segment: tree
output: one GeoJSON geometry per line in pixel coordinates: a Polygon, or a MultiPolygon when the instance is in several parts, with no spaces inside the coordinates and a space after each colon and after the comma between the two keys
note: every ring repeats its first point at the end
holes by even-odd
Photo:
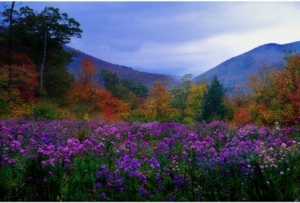
{"type": "Polygon", "coordinates": [[[251,105],[250,111],[253,117],[257,123],[268,125],[275,125],[275,123],[279,123],[282,125],[287,125],[291,124],[296,120],[300,119],[300,109],[299,103],[300,99],[299,95],[300,71],[300,56],[293,54],[286,57],[286,61],[285,65],[284,70],[280,71],[270,71],[265,74],[266,83],[261,83],[261,75],[255,76],[250,77],[250,83],[252,87],[255,91],[253,96],[255,103],[251,105]]]}
{"type": "Polygon", "coordinates": [[[119,78],[117,74],[117,73],[109,71],[110,70],[105,69],[101,69],[101,73],[100,74],[102,78],[104,83],[103,85],[106,90],[110,92],[114,95],[117,96],[118,94],[118,88],[117,88],[119,84],[119,78]]]}
{"type": "Polygon", "coordinates": [[[38,100],[36,93],[36,89],[38,86],[37,75],[39,74],[36,72],[35,65],[26,55],[22,54],[14,54],[12,60],[13,62],[10,66],[1,62],[3,62],[0,58],[0,111],[1,117],[6,115],[10,115],[11,117],[22,116],[29,112],[26,110],[26,103],[31,102],[37,102],[38,100]],[[8,84],[10,83],[9,87],[7,90],[8,84]]]}
{"type": "MultiPolygon", "coordinates": [[[[59,72],[64,71],[64,75],[69,73],[65,70],[66,64],[70,63],[71,56],[69,52],[64,50],[63,46],[71,41],[71,37],[81,37],[82,30],[79,28],[80,24],[72,18],[69,18],[66,13],[60,13],[59,9],[51,7],[45,7],[41,13],[36,13],[30,8],[28,6],[19,8],[19,11],[14,11],[14,18],[11,22],[11,24],[14,30],[13,35],[13,40],[18,44],[17,51],[25,53],[30,57],[37,66],[40,76],[40,85],[42,90],[46,81],[43,80],[47,80],[58,79],[51,76],[50,77],[51,73],[59,71],[47,71],[49,75],[46,77],[46,69],[60,69],[59,72]]],[[[4,25],[10,22],[10,18],[11,11],[8,9],[3,12],[4,20],[3,19],[4,25]]],[[[53,88],[48,86],[46,89],[47,94],[53,88]]],[[[63,83],[67,83],[70,81],[68,76],[67,78],[63,83]]],[[[66,77],[61,77],[63,81],[66,77]]]]}
{"type": "Polygon", "coordinates": [[[101,117],[108,120],[112,121],[116,121],[120,119],[125,119],[129,116],[130,108],[127,103],[122,101],[115,97],[109,92],[104,89],[100,89],[97,79],[97,65],[96,67],[88,57],[81,62],[81,69],[76,75],[76,80],[73,85],[71,97],[72,104],[73,110],[77,115],[77,117],[82,118],[87,115],[90,117],[101,117]]]}
{"type": "Polygon", "coordinates": [[[99,88],[99,86],[96,82],[95,80],[97,67],[96,66],[92,64],[91,59],[85,58],[87,59],[82,60],[81,64],[81,68],[79,72],[78,71],[75,77],[76,79],[72,87],[71,96],[71,100],[73,104],[77,110],[77,113],[81,116],[82,116],[86,113],[91,114],[92,112],[96,112],[100,110],[98,107],[98,103],[97,92],[99,88]]]}
{"type": "Polygon", "coordinates": [[[127,88],[127,89],[131,91],[135,94],[140,98],[146,98],[149,94],[149,90],[146,85],[140,82],[136,82],[129,80],[124,79],[120,81],[120,84],[127,88]]]}
{"type": "Polygon", "coordinates": [[[100,75],[100,83],[102,82],[105,89],[109,92],[115,97],[129,104],[131,111],[132,111],[138,107],[143,100],[142,98],[146,98],[148,95],[149,91],[147,87],[147,86],[142,83],[124,79],[120,80],[118,75],[114,72],[112,72],[106,69],[102,69],[100,75]]]}
{"type": "Polygon", "coordinates": [[[171,95],[170,106],[175,109],[178,115],[177,117],[178,121],[182,123],[188,114],[187,109],[188,111],[188,105],[190,93],[190,88],[192,83],[191,80],[192,74],[187,74],[183,76],[181,80],[181,86],[172,88],[170,91],[171,95]]]}
{"type": "Polygon", "coordinates": [[[159,82],[154,83],[150,90],[150,94],[146,102],[145,103],[145,114],[147,119],[161,121],[168,121],[170,116],[171,110],[169,106],[169,102],[171,97],[164,84],[162,82],[158,81],[159,82]]]}
{"type": "Polygon", "coordinates": [[[208,89],[204,96],[203,109],[203,113],[202,117],[204,120],[209,122],[213,120],[220,120],[224,119],[227,112],[226,105],[225,107],[224,100],[226,90],[221,83],[217,78],[217,76],[213,76],[211,84],[208,87],[208,89]]]}
{"type": "Polygon", "coordinates": [[[255,98],[266,105],[267,105],[268,101],[270,97],[271,91],[270,93],[270,89],[266,88],[269,87],[272,82],[272,78],[271,74],[272,74],[277,71],[275,71],[275,67],[267,66],[262,66],[257,72],[257,73],[253,75],[254,74],[249,75],[249,79],[248,82],[250,86],[254,92],[255,98]]]}
{"type": "Polygon", "coordinates": [[[193,121],[200,121],[202,120],[203,108],[204,96],[207,90],[207,87],[205,83],[201,83],[199,84],[191,84],[190,91],[190,97],[188,105],[192,113],[191,119],[192,117],[193,121]]]}
{"type": "Polygon", "coordinates": [[[252,117],[247,111],[244,107],[239,108],[235,109],[234,113],[233,114],[233,122],[241,126],[244,125],[248,124],[252,121],[252,117]]]}
{"type": "Polygon", "coordinates": [[[98,106],[101,110],[101,112],[104,117],[104,119],[114,122],[115,122],[121,119],[124,120],[128,119],[129,115],[130,108],[128,104],[120,100],[115,97],[109,92],[103,89],[100,89],[96,91],[96,93],[98,100],[98,106]]]}

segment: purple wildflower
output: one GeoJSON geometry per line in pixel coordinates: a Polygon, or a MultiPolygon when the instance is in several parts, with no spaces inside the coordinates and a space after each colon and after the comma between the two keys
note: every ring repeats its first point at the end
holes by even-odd
{"type": "Polygon", "coordinates": [[[139,190],[140,195],[144,196],[145,195],[148,193],[146,189],[143,187],[142,186],[139,190]]]}
{"type": "Polygon", "coordinates": [[[9,165],[14,165],[15,161],[14,159],[9,159],[8,162],[9,165]]]}
{"type": "Polygon", "coordinates": [[[91,143],[88,139],[84,141],[83,144],[85,147],[92,147],[92,141],[91,143]]]}
{"type": "Polygon", "coordinates": [[[160,168],[160,164],[159,163],[155,157],[152,157],[150,160],[150,168],[152,169],[156,168],[160,168]]]}
{"type": "Polygon", "coordinates": [[[100,198],[104,198],[102,199],[106,198],[106,195],[103,191],[100,195],[100,198]]]}
{"type": "Polygon", "coordinates": [[[12,141],[10,146],[13,151],[15,151],[15,152],[20,150],[21,144],[19,141],[15,140],[12,141]]]}

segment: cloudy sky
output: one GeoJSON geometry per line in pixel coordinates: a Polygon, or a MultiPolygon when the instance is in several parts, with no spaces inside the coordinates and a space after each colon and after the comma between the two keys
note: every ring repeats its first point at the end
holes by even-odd
{"type": "Polygon", "coordinates": [[[258,46],[268,43],[284,44],[300,40],[300,2],[261,2],[257,1],[251,2],[145,2],[69,2],[51,2],[22,2],[20,6],[28,6],[39,12],[46,6],[58,7],[61,12],[65,12],[79,22],[83,31],[82,38],[78,39],[74,38],[70,46],[101,59],[115,64],[124,65],[139,70],[150,72],[176,75],[180,76],[190,73],[196,76],[218,65],[228,59],[248,51],[258,46]]]}

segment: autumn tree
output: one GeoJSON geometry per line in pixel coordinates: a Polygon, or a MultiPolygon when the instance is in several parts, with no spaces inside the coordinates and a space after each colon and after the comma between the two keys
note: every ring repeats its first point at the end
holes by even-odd
{"type": "Polygon", "coordinates": [[[96,91],[96,96],[98,99],[98,105],[100,109],[103,116],[103,119],[108,120],[112,122],[115,122],[121,120],[128,120],[129,117],[130,107],[127,103],[122,101],[115,97],[109,92],[103,89],[100,89],[96,91]]]}
{"type": "Polygon", "coordinates": [[[76,80],[73,85],[71,93],[72,93],[71,99],[72,97],[73,99],[72,100],[75,104],[75,110],[76,108],[79,114],[80,112],[82,117],[85,113],[91,114],[93,111],[97,111],[97,106],[98,100],[96,95],[96,91],[99,89],[99,85],[97,84],[95,79],[96,75],[96,71],[97,67],[93,64],[92,63],[91,59],[87,58],[81,61],[81,68],[79,72],[76,73],[76,80]]]}
{"type": "Polygon", "coordinates": [[[241,126],[251,123],[252,119],[252,117],[245,107],[239,107],[241,108],[236,108],[233,114],[233,122],[239,126],[241,126]]]}
{"type": "Polygon", "coordinates": [[[276,72],[273,74],[274,82],[271,86],[274,92],[273,98],[270,102],[269,108],[275,115],[278,120],[276,121],[284,125],[287,125],[292,123],[296,120],[300,119],[300,111],[298,103],[300,98],[299,94],[300,72],[300,55],[291,54],[286,59],[285,67],[283,71],[276,72]]]}
{"type": "Polygon", "coordinates": [[[127,119],[130,108],[128,104],[122,101],[115,97],[109,92],[104,89],[101,89],[99,83],[98,84],[97,71],[98,67],[94,65],[91,60],[91,59],[87,58],[81,61],[81,71],[77,72],[75,77],[76,81],[74,82],[71,94],[71,99],[73,110],[79,118],[88,117],[96,117],[106,119],[112,121],[116,121],[120,119],[127,119]]]}
{"type": "Polygon", "coordinates": [[[188,105],[191,111],[191,117],[192,121],[201,121],[202,119],[203,109],[204,95],[205,95],[207,90],[207,86],[205,83],[195,84],[192,83],[190,89],[190,97],[188,105]]]}
{"type": "Polygon", "coordinates": [[[145,103],[145,110],[144,110],[146,118],[150,120],[164,121],[168,121],[170,116],[171,110],[169,106],[170,99],[171,97],[169,92],[167,91],[166,86],[163,82],[159,81],[156,81],[150,89],[149,97],[147,99],[145,103]]]}
{"type": "Polygon", "coordinates": [[[38,83],[37,79],[38,73],[36,72],[35,65],[26,55],[22,54],[14,54],[12,58],[13,63],[11,65],[3,64],[0,59],[0,104],[1,108],[0,113],[4,115],[11,115],[11,117],[22,116],[29,113],[30,110],[24,111],[28,106],[26,106],[27,103],[32,102],[34,103],[38,101],[36,93],[36,88],[38,87],[38,83]],[[10,82],[9,91],[7,88],[10,82]]]}
{"type": "Polygon", "coordinates": [[[292,123],[296,120],[300,118],[299,103],[299,92],[300,60],[300,56],[293,54],[286,57],[286,62],[283,71],[270,71],[266,74],[265,78],[267,78],[267,83],[261,83],[261,77],[258,73],[258,76],[252,76],[250,80],[252,88],[255,90],[253,95],[255,103],[251,105],[251,112],[257,123],[268,125],[273,125],[278,122],[282,125],[288,125],[292,123]]]}
{"type": "Polygon", "coordinates": [[[300,120],[300,55],[290,55],[287,59],[287,64],[286,62],[285,68],[288,74],[287,73],[287,77],[290,79],[290,83],[291,89],[290,87],[290,92],[288,92],[287,97],[288,97],[291,104],[291,106],[293,110],[293,115],[290,122],[297,120],[300,120]]]}

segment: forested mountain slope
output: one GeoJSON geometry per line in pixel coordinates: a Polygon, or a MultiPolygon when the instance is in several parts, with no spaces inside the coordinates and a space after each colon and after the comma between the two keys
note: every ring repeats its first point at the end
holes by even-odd
{"type": "Polygon", "coordinates": [[[121,65],[113,64],[102,60],[87,54],[75,49],[66,46],[65,49],[71,50],[75,51],[76,55],[77,56],[73,57],[73,61],[69,64],[67,68],[69,72],[73,73],[77,70],[79,70],[81,63],[82,60],[86,58],[90,58],[91,59],[93,64],[99,68],[99,73],[101,69],[106,69],[112,72],[116,72],[120,79],[125,79],[130,80],[136,82],[141,82],[146,85],[146,86],[151,87],[155,82],[160,80],[165,82],[169,85],[172,86],[179,83],[179,81],[175,79],[170,76],[160,74],[156,74],[143,72],[121,65]]]}

